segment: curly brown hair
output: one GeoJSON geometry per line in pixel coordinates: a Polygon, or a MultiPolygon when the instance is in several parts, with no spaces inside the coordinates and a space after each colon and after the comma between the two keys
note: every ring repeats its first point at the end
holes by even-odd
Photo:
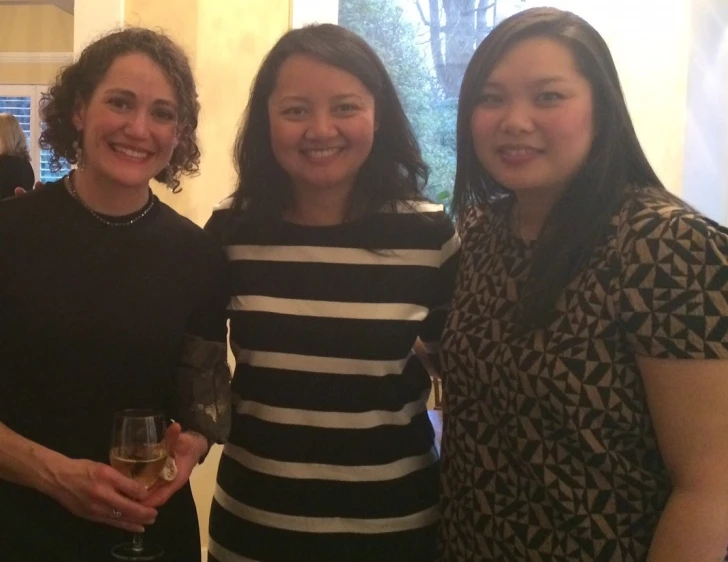
{"type": "Polygon", "coordinates": [[[50,163],[51,170],[58,171],[63,167],[63,163],[78,164],[74,141],[80,142],[79,134],[72,122],[74,110],[79,100],[88,103],[97,87],[114,61],[120,56],[135,53],[145,54],[160,67],[174,89],[179,107],[178,118],[178,143],[172,154],[169,165],[154,177],[174,192],[179,191],[179,174],[195,175],[199,172],[200,153],[196,137],[196,132],[200,107],[195,82],[188,57],[180,47],[164,34],[148,29],[136,27],[130,27],[110,32],[87,46],[82,52],[77,61],[61,70],[49,91],[43,94],[41,101],[41,116],[45,126],[40,136],[40,146],[52,152],[50,163]]]}

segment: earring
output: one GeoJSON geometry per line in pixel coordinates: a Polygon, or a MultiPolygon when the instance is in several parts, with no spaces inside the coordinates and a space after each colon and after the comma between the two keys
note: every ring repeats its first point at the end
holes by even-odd
{"type": "Polygon", "coordinates": [[[72,147],[75,153],[76,165],[79,170],[83,170],[85,167],[84,156],[80,141],[82,132],[78,130],[79,137],[72,142],[72,147]]]}

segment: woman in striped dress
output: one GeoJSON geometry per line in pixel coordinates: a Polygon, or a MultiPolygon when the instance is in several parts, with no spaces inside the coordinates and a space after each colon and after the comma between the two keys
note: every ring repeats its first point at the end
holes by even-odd
{"type": "Polygon", "coordinates": [[[421,193],[428,172],[391,81],[379,58],[361,38],[338,26],[326,24],[290,31],[273,47],[258,72],[235,148],[239,179],[236,193],[215,211],[206,229],[220,240],[231,263],[233,291],[230,303],[231,341],[238,362],[233,382],[233,427],[220,464],[210,522],[210,561],[424,561],[433,559],[434,534],[438,519],[438,458],[426,406],[431,380],[412,351],[418,337],[429,351],[436,351],[454,281],[459,240],[441,206],[428,202],[421,193]]]}

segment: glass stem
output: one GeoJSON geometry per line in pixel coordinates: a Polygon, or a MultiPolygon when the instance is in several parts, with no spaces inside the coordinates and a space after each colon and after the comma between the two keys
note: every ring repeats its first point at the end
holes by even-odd
{"type": "Polygon", "coordinates": [[[132,550],[135,552],[143,552],[143,533],[133,533],[132,538],[132,550]]]}

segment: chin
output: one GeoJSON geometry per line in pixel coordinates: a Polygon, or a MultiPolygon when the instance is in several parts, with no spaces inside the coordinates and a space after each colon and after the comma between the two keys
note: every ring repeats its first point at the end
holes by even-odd
{"type": "Polygon", "coordinates": [[[134,177],[124,176],[126,177],[118,177],[114,179],[116,183],[125,187],[132,188],[136,188],[141,185],[147,185],[152,178],[147,175],[142,176],[134,177]]]}

